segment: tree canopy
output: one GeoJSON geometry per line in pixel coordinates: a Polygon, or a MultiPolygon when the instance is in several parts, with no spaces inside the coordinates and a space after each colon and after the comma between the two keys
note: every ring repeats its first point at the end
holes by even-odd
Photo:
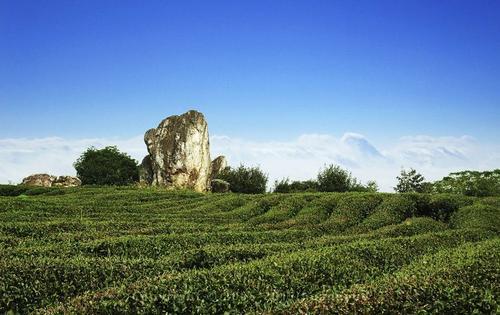
{"type": "Polygon", "coordinates": [[[78,159],[74,164],[78,176],[84,185],[129,185],[139,180],[139,170],[137,162],[127,154],[119,151],[116,146],[108,146],[102,149],[97,149],[93,147],[88,148],[78,159]]]}

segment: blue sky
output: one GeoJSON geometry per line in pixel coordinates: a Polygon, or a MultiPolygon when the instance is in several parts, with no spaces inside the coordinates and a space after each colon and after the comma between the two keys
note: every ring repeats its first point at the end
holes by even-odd
{"type": "MultiPolygon", "coordinates": [[[[362,135],[381,150],[391,150],[400,145],[402,137],[430,136],[434,138],[471,136],[480,147],[498,145],[500,113],[500,1],[182,1],[0,1],[0,139],[44,139],[54,137],[69,139],[132,139],[158,124],[164,117],[194,108],[203,112],[208,120],[211,134],[260,143],[297,141],[302,135],[333,135],[339,141],[347,131],[362,135]]],[[[497,150],[489,148],[495,156],[492,165],[498,165],[497,150]]]]}

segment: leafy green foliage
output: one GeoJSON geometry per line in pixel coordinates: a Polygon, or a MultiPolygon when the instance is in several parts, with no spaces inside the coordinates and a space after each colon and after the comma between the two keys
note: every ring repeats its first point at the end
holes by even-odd
{"type": "Polygon", "coordinates": [[[318,191],[318,184],[315,180],[297,181],[291,181],[287,178],[288,179],[283,179],[279,181],[275,181],[274,188],[274,193],[286,193],[307,192],[314,192],[318,191]]]}
{"type": "Polygon", "coordinates": [[[335,165],[331,164],[320,170],[316,180],[296,181],[291,181],[287,178],[279,181],[275,181],[273,191],[276,193],[286,193],[309,192],[348,192],[346,191],[355,192],[378,192],[378,184],[374,181],[368,181],[366,185],[361,184],[357,179],[352,176],[350,172],[335,165]]]}
{"type": "Polygon", "coordinates": [[[0,196],[18,196],[22,194],[28,190],[30,188],[26,186],[16,185],[0,185],[0,196]]]}
{"type": "Polygon", "coordinates": [[[266,186],[268,179],[267,175],[258,167],[247,167],[240,165],[239,167],[235,168],[228,167],[220,172],[217,176],[217,178],[225,181],[230,184],[230,191],[238,193],[255,194],[264,193],[266,190],[266,186]]]}
{"type": "Polygon", "coordinates": [[[343,192],[350,191],[353,187],[357,186],[357,180],[352,176],[350,172],[344,169],[337,165],[328,165],[318,173],[317,179],[318,185],[318,190],[325,192],[343,192]]]}
{"type": "MultiPolygon", "coordinates": [[[[190,191],[167,191],[155,188],[85,186],[60,190],[65,194],[48,195],[55,190],[34,188],[34,193],[0,197],[0,312],[51,314],[210,313],[286,313],[331,311],[337,313],[491,313],[498,308],[499,285],[498,270],[500,199],[496,197],[479,198],[450,194],[427,195],[414,193],[394,194],[348,192],[344,193],[236,194],[203,194],[190,191]]],[[[14,189],[0,187],[9,193],[14,189]]]]}
{"type": "Polygon", "coordinates": [[[447,176],[433,184],[433,191],[441,193],[448,193],[461,194],[469,196],[500,196],[500,169],[496,169],[492,171],[477,172],[479,171],[467,171],[451,173],[447,176]]]}
{"type": "Polygon", "coordinates": [[[109,146],[102,149],[97,149],[93,147],[87,149],[78,159],[74,164],[78,176],[84,185],[129,185],[139,180],[139,170],[137,162],[125,153],[121,152],[114,146],[109,146]]]}
{"type": "Polygon", "coordinates": [[[500,240],[498,239],[484,241],[475,245],[465,244],[457,248],[444,249],[434,254],[428,254],[410,264],[394,274],[388,275],[367,283],[355,285],[337,294],[331,293],[326,293],[302,300],[283,312],[290,313],[373,314],[493,314],[497,312],[500,305],[498,298],[500,278],[498,271],[500,267],[500,240]]]}
{"type": "Polygon", "coordinates": [[[401,172],[400,176],[397,176],[398,183],[394,190],[399,193],[417,192],[419,193],[424,192],[424,189],[428,189],[426,184],[425,186],[423,182],[425,178],[414,169],[410,168],[411,169],[407,171],[403,169],[401,172]]]}

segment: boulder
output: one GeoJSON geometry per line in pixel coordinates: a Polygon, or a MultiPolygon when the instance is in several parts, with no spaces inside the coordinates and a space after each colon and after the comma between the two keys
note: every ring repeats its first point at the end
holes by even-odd
{"type": "Polygon", "coordinates": [[[24,178],[22,182],[22,185],[32,186],[51,187],[53,183],[56,179],[56,177],[48,174],[34,174],[24,178]]]}
{"type": "Polygon", "coordinates": [[[211,191],[215,193],[225,193],[230,191],[230,183],[229,183],[226,181],[218,179],[213,179],[211,182],[211,191]]]}
{"type": "Polygon", "coordinates": [[[143,158],[142,162],[139,167],[139,179],[141,184],[150,185],[153,183],[153,172],[151,159],[149,155],[148,155],[143,158]]]}
{"type": "MultiPolygon", "coordinates": [[[[170,116],[162,121],[157,128],[154,128],[147,131],[144,138],[148,151],[151,164],[152,185],[163,186],[171,188],[187,188],[202,192],[206,191],[210,189],[210,170],[211,162],[209,148],[209,144],[208,125],[202,113],[192,110],[182,115],[170,116]]],[[[145,174],[150,170],[148,169],[145,174]]]]}
{"type": "Polygon", "coordinates": [[[218,156],[218,157],[214,159],[211,163],[211,179],[212,179],[216,178],[219,173],[227,167],[227,163],[228,164],[225,156],[218,156]]]}
{"type": "Polygon", "coordinates": [[[52,186],[65,187],[74,187],[81,186],[81,181],[78,177],[70,176],[60,176],[52,182],[52,186]]]}
{"type": "Polygon", "coordinates": [[[55,186],[60,187],[75,187],[81,185],[81,181],[79,178],[72,176],[61,176],[57,177],[52,175],[46,174],[33,174],[23,179],[22,185],[31,186],[51,187],[55,186]]]}

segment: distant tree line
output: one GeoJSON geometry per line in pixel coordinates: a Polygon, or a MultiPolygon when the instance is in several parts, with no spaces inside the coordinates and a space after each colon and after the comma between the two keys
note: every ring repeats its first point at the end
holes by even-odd
{"type": "MultiPolygon", "coordinates": [[[[442,179],[434,182],[426,182],[424,176],[411,168],[407,170],[403,169],[397,179],[397,184],[393,189],[398,193],[445,193],[460,194],[470,196],[500,196],[500,168],[492,171],[464,171],[451,173],[442,179]]],[[[78,176],[81,180],[83,185],[128,185],[136,183],[139,178],[139,169],[138,162],[125,153],[121,152],[114,146],[109,146],[102,149],[97,149],[93,147],[88,148],[78,159],[74,164],[78,176]]],[[[369,181],[364,185],[347,170],[337,165],[330,164],[319,170],[316,178],[302,181],[292,180],[286,178],[274,182],[273,192],[278,193],[311,192],[375,192],[379,190],[376,181],[369,181]]],[[[235,168],[227,167],[216,178],[228,182],[232,192],[252,194],[265,193],[268,181],[268,175],[259,167],[248,167],[241,165],[235,168]]]]}
{"type": "Polygon", "coordinates": [[[365,186],[360,182],[347,170],[343,169],[337,165],[330,164],[321,169],[317,175],[316,179],[312,179],[304,181],[291,181],[287,178],[279,181],[275,181],[273,192],[280,193],[307,192],[346,192],[350,191],[365,192],[374,192],[378,191],[378,187],[375,181],[369,181],[365,186]]]}
{"type": "Polygon", "coordinates": [[[447,193],[458,194],[481,197],[488,196],[500,196],[500,169],[496,169],[492,171],[470,171],[454,172],[440,180],[433,182],[425,182],[423,176],[413,169],[401,171],[401,175],[397,177],[398,183],[394,190],[400,193],[412,192],[429,193],[447,193]]]}

